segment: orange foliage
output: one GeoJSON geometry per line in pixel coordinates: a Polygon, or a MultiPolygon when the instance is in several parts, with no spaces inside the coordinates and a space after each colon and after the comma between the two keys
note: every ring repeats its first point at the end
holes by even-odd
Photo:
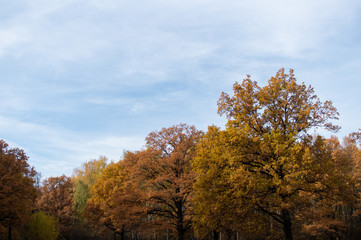
{"type": "Polygon", "coordinates": [[[11,227],[22,224],[29,216],[34,204],[36,197],[36,190],[34,186],[37,173],[27,162],[28,158],[24,152],[24,151],[17,148],[9,149],[6,141],[0,140],[0,227],[9,229],[9,236],[11,239],[11,227]]]}
{"type": "Polygon", "coordinates": [[[145,202],[149,213],[154,216],[153,223],[161,223],[161,227],[175,230],[180,240],[184,239],[184,235],[191,227],[193,214],[191,201],[193,190],[193,186],[195,179],[195,175],[191,167],[191,162],[195,155],[195,149],[196,145],[203,134],[202,132],[197,130],[194,126],[189,126],[185,124],[181,124],[168,128],[164,128],[160,131],[150,133],[146,139],[146,145],[147,149],[139,153],[139,160],[133,169],[133,179],[136,180],[146,194],[145,202]]]}
{"type": "Polygon", "coordinates": [[[70,178],[63,175],[59,177],[51,177],[43,181],[43,185],[40,190],[40,196],[37,202],[37,208],[49,215],[56,217],[59,220],[58,227],[60,231],[60,235],[64,237],[70,236],[70,231],[73,221],[73,212],[72,208],[73,198],[73,187],[72,182],[70,178]]]}

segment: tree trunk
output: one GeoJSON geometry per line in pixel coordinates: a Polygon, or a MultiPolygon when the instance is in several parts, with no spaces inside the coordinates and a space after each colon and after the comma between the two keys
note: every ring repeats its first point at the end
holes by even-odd
{"type": "Polygon", "coordinates": [[[184,240],[184,231],[181,230],[180,232],[178,229],[178,240],[184,240]]]}
{"type": "Polygon", "coordinates": [[[8,227],[8,240],[12,240],[12,228],[11,223],[8,227]]]}
{"type": "MultiPolygon", "coordinates": [[[[183,205],[182,201],[178,201],[177,203],[176,201],[177,211],[177,224],[178,240],[184,240],[185,228],[184,230],[183,223],[183,205]]],[[[179,190],[178,190],[175,192],[179,192],[179,190]]]]}
{"type": "Polygon", "coordinates": [[[122,240],[126,240],[126,234],[124,225],[123,224],[122,229],[120,233],[120,239],[122,240]]]}
{"type": "Polygon", "coordinates": [[[220,236],[220,233],[217,231],[213,231],[213,235],[212,233],[213,237],[214,240],[219,240],[220,236]]]}
{"type": "Polygon", "coordinates": [[[178,240],[184,240],[184,237],[185,231],[183,227],[183,223],[182,221],[178,221],[177,224],[178,240]]]}
{"type": "Polygon", "coordinates": [[[289,210],[285,209],[282,209],[281,212],[283,223],[283,225],[285,237],[286,240],[293,240],[292,225],[291,216],[289,210]]]}
{"type": "Polygon", "coordinates": [[[123,230],[120,234],[120,239],[122,240],[126,240],[125,232],[123,230]]]}

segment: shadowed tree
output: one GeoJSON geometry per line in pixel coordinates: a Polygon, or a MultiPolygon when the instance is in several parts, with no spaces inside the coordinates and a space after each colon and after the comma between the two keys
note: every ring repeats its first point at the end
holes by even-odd
{"type": "Polygon", "coordinates": [[[63,175],[59,177],[51,177],[44,180],[41,188],[40,189],[40,196],[37,202],[37,208],[49,215],[57,218],[59,222],[57,227],[58,227],[60,232],[60,236],[64,238],[69,238],[71,235],[71,229],[73,222],[73,212],[72,208],[73,202],[73,185],[71,179],[63,175]]]}
{"type": "Polygon", "coordinates": [[[142,152],[138,162],[133,171],[133,178],[137,181],[146,194],[145,202],[148,209],[148,213],[155,216],[154,220],[159,221],[166,227],[170,226],[177,234],[179,240],[183,240],[186,232],[191,228],[192,220],[192,216],[191,201],[195,176],[191,168],[191,162],[195,155],[195,147],[202,135],[202,132],[197,130],[194,126],[189,126],[185,124],[178,125],[150,133],[146,139],[146,149],[142,152]]]}
{"type": "Polygon", "coordinates": [[[36,212],[34,213],[33,213],[29,221],[26,223],[25,228],[24,235],[24,239],[29,240],[54,240],[58,239],[59,234],[59,230],[56,228],[57,224],[57,219],[53,216],[49,216],[47,215],[43,212],[36,212]]]}
{"type": "Polygon", "coordinates": [[[0,141],[0,226],[8,229],[8,239],[12,239],[12,227],[21,225],[29,216],[34,204],[37,195],[35,186],[37,174],[33,168],[29,166],[27,161],[28,159],[23,150],[17,148],[9,149],[8,144],[1,140],[0,141]]]}

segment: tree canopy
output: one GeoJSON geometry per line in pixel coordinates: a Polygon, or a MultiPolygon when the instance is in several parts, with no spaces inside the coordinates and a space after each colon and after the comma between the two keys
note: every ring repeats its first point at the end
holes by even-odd
{"type": "Polygon", "coordinates": [[[0,230],[7,228],[8,230],[8,238],[11,239],[12,227],[18,226],[24,223],[28,217],[30,212],[34,206],[34,203],[37,195],[35,186],[37,173],[28,163],[28,158],[23,150],[16,148],[9,148],[7,143],[0,139],[0,230]]]}
{"type": "Polygon", "coordinates": [[[71,235],[71,227],[74,221],[73,216],[73,211],[72,207],[73,201],[73,187],[72,182],[70,177],[63,175],[59,177],[52,177],[48,178],[43,181],[42,186],[40,190],[40,195],[37,201],[37,208],[50,216],[55,216],[58,220],[58,227],[60,232],[60,236],[64,238],[69,238],[71,235]]]}
{"type": "Polygon", "coordinates": [[[307,240],[359,239],[361,232],[361,130],[350,134],[341,141],[335,136],[325,137],[317,134],[318,129],[324,129],[336,134],[340,127],[334,124],[339,115],[331,101],[320,101],[312,87],[296,81],[293,71],[280,70],[262,87],[248,75],[241,83],[236,82],[233,86],[233,94],[222,93],[218,102],[218,114],[227,118],[226,127],[209,126],[205,133],[188,124],[178,124],[149,133],[142,148],[135,151],[125,151],[120,161],[107,163],[105,155],[85,162],[78,168],[74,169],[72,176],[49,177],[40,183],[40,176],[28,163],[28,158],[23,150],[10,147],[0,139],[0,239],[86,239],[101,240],[125,239],[140,240],[144,239],[211,240],[249,240],[266,239],[307,240]]]}
{"type": "Polygon", "coordinates": [[[74,186],[73,203],[73,208],[74,212],[77,216],[78,220],[81,220],[83,217],[83,212],[86,205],[87,200],[91,197],[91,190],[93,186],[97,180],[100,176],[103,170],[107,167],[107,163],[108,159],[104,156],[100,156],[98,159],[94,159],[86,162],[82,164],[80,168],[74,169],[73,174],[73,178],[72,176],[74,186]]]}
{"type": "Polygon", "coordinates": [[[144,151],[136,167],[135,173],[142,186],[147,193],[146,201],[149,213],[161,219],[168,219],[170,228],[175,230],[179,240],[183,240],[185,233],[192,227],[192,208],[191,201],[193,190],[193,186],[195,179],[195,175],[191,167],[191,162],[195,155],[195,147],[203,133],[192,126],[184,124],[174,126],[150,133],[146,139],[146,144],[147,150],[144,151]]]}
{"type": "Polygon", "coordinates": [[[333,193],[336,188],[351,186],[350,180],[337,170],[339,164],[333,160],[332,150],[322,137],[313,137],[309,132],[311,128],[322,128],[332,131],[336,131],[340,128],[331,122],[337,118],[338,113],[330,101],[322,103],[314,93],[313,88],[297,83],[292,70],[287,75],[282,68],[268,81],[268,85],[261,87],[248,76],[241,84],[235,83],[233,87],[234,95],[222,94],[218,104],[218,114],[225,114],[228,120],[226,129],[222,131],[214,127],[210,127],[204,139],[198,146],[198,155],[194,163],[194,167],[198,176],[196,186],[196,202],[201,218],[198,220],[216,230],[223,221],[231,221],[235,218],[245,218],[251,214],[258,213],[269,216],[283,227],[285,239],[293,239],[293,225],[296,216],[302,214],[302,207],[306,207],[312,202],[323,203],[319,199],[333,193]],[[204,205],[213,207],[217,211],[209,211],[204,205]],[[220,199],[212,204],[208,199],[220,199]],[[217,183],[212,188],[211,183],[217,183]],[[219,217],[223,213],[226,217],[219,217]]]}

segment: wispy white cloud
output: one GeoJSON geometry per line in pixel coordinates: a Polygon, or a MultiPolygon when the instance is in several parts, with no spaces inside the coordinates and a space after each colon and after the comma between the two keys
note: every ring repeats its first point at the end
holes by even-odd
{"type": "Polygon", "coordinates": [[[286,4],[282,1],[245,1],[239,2],[197,1],[185,7],[184,3],[157,1],[142,1],[136,4],[125,1],[114,2],[82,1],[57,1],[50,3],[39,1],[31,1],[30,6],[23,14],[18,15],[10,21],[14,29],[7,33],[10,37],[18,36],[16,28],[26,29],[28,35],[26,43],[17,49],[17,53],[29,54],[34,53],[45,63],[55,65],[64,62],[96,60],[97,56],[109,51],[119,53],[125,60],[120,62],[120,69],[127,69],[124,73],[143,71],[162,74],[157,68],[163,69],[170,64],[184,63],[188,60],[196,61],[200,57],[206,57],[220,48],[224,48],[224,43],[230,44],[237,54],[253,55],[257,54],[275,54],[296,57],[301,55],[331,35],[335,34],[340,21],[350,21],[354,13],[340,1],[304,1],[300,3],[296,1],[286,4]],[[73,14],[82,11],[82,17],[73,14]],[[106,18],[103,14],[109,14],[106,18]],[[326,25],[331,22],[332,26],[326,25]]]}
{"type": "MultiPolygon", "coordinates": [[[[317,93],[324,99],[332,97],[339,101],[348,119],[351,105],[360,100],[356,92],[358,77],[361,73],[358,69],[361,34],[359,28],[361,3],[356,0],[256,1],[176,0],[172,1],[160,0],[123,1],[111,0],[38,0],[18,1],[14,0],[0,21],[0,133],[11,142],[25,147],[45,175],[53,175],[63,169],[68,173],[82,161],[104,154],[116,160],[123,149],[135,149],[141,146],[143,139],[149,131],[181,122],[193,123],[204,130],[209,124],[225,122],[216,115],[216,103],[221,91],[231,91],[233,81],[241,81],[245,74],[249,73],[262,84],[281,67],[296,68],[296,77],[301,81],[314,85],[317,93]],[[355,87],[349,89],[347,84],[355,87]],[[352,100],[346,96],[354,96],[352,100]],[[343,84],[338,82],[341,77],[343,84]]],[[[357,120],[345,124],[356,126],[357,120]]]]}
{"type": "Polygon", "coordinates": [[[8,137],[5,140],[9,143],[10,147],[18,147],[24,149],[30,158],[30,163],[34,165],[37,170],[45,177],[53,176],[64,173],[70,175],[73,169],[80,166],[82,162],[96,158],[101,155],[107,156],[110,160],[117,161],[122,157],[123,151],[128,150],[140,150],[144,143],[144,136],[120,136],[109,134],[101,134],[97,135],[72,132],[66,129],[57,129],[28,122],[23,122],[18,120],[0,116],[0,132],[8,137]]]}
{"type": "Polygon", "coordinates": [[[19,35],[18,30],[5,30],[1,31],[0,32],[0,56],[4,55],[6,50],[10,47],[19,43],[20,42],[22,42],[20,34],[19,35]]]}

